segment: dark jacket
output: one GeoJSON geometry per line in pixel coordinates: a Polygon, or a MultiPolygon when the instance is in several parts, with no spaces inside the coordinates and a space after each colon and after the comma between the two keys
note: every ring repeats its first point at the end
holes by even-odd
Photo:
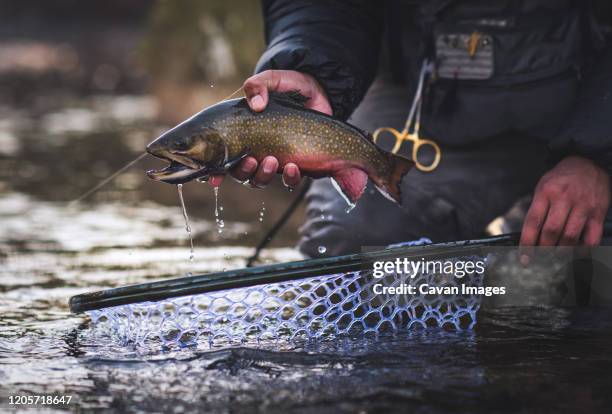
{"type": "MultiPolygon", "coordinates": [[[[269,69],[291,69],[310,74],[320,82],[329,97],[335,116],[346,120],[362,99],[376,76],[387,76],[397,81],[414,79],[419,55],[426,53],[427,41],[419,38],[424,31],[423,26],[422,5],[433,2],[405,1],[337,0],[316,1],[310,0],[263,0],[263,7],[267,48],[256,67],[257,72],[269,69]]],[[[612,42],[605,37],[605,28],[611,11],[605,0],[591,2],[597,12],[585,14],[582,37],[581,58],[575,89],[559,96],[557,88],[530,88],[542,96],[542,105],[531,95],[516,95],[518,112],[522,110],[521,102],[533,103],[532,108],[525,104],[525,117],[538,120],[538,109],[565,99],[568,110],[562,115],[551,112],[554,122],[547,120],[554,130],[549,139],[551,149],[559,156],[574,154],[587,156],[612,171],[612,42]],[[598,22],[585,21],[597,16],[598,22]]],[[[484,13],[499,13],[505,9],[518,14],[524,10],[547,13],[548,4],[560,4],[557,0],[528,0],[466,1],[441,0],[437,2],[443,8],[452,3],[470,3],[482,8],[484,13]]],[[[456,143],[469,139],[461,135],[446,140],[444,136],[458,130],[453,122],[448,122],[448,130],[441,129],[429,135],[441,140],[456,143]]],[[[435,111],[423,120],[425,130],[429,119],[430,129],[443,124],[444,115],[435,111]]],[[[484,102],[482,119],[498,124],[503,121],[495,112],[486,113],[487,108],[484,102]]],[[[496,93],[518,89],[513,86],[497,86],[490,89],[496,93]]],[[[493,124],[488,131],[485,124],[482,135],[496,132],[493,124]]],[[[534,86],[545,85],[548,80],[540,79],[533,82],[534,86]]],[[[445,97],[456,86],[446,86],[445,97]]],[[[510,124],[500,128],[511,128],[510,124]]],[[[533,58],[526,55],[526,61],[533,58]]]]}

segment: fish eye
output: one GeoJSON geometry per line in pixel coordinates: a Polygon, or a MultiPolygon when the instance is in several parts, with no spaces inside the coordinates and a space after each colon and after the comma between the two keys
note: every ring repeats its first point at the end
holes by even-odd
{"type": "Polygon", "coordinates": [[[189,149],[191,145],[191,139],[184,139],[186,140],[181,140],[176,142],[175,145],[175,150],[180,151],[185,151],[189,149]]]}
{"type": "Polygon", "coordinates": [[[187,137],[177,141],[174,146],[175,150],[178,151],[186,151],[190,149],[193,145],[196,138],[196,137],[192,135],[193,136],[187,137]]]}

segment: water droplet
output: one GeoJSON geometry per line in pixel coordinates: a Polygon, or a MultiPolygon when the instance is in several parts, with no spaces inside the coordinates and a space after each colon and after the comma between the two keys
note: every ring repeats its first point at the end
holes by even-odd
{"type": "Polygon", "coordinates": [[[214,211],[216,226],[217,224],[217,231],[220,235],[223,232],[224,222],[220,217],[220,211],[223,211],[223,207],[219,205],[219,187],[213,187],[214,194],[215,200],[215,211],[214,211]]]}
{"type": "Polygon", "coordinates": [[[184,218],[185,222],[185,228],[188,234],[190,242],[190,254],[189,259],[192,263],[194,259],[194,247],[191,227],[190,226],[187,212],[182,191],[183,185],[178,183],[177,188],[184,218]]]}
{"type": "Polygon", "coordinates": [[[323,254],[326,253],[327,249],[325,246],[319,246],[318,249],[319,254],[323,254]]]}
{"type": "Polygon", "coordinates": [[[259,212],[259,222],[263,222],[265,214],[266,208],[265,209],[265,204],[266,203],[262,202],[262,206],[259,212]]]}

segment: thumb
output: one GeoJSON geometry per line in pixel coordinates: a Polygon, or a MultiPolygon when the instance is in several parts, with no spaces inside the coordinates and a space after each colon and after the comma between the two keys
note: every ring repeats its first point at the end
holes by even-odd
{"type": "Polygon", "coordinates": [[[256,112],[260,112],[264,110],[267,105],[267,100],[261,95],[263,94],[256,94],[250,97],[247,97],[248,103],[252,110],[256,112]]]}
{"type": "Polygon", "coordinates": [[[256,112],[260,112],[264,110],[268,102],[268,86],[265,77],[260,75],[256,75],[246,80],[243,87],[247,101],[251,109],[256,112]]]}

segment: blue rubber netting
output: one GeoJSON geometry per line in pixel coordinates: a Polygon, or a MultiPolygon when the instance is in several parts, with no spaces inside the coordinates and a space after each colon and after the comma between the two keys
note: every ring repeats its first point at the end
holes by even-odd
{"type": "Polygon", "coordinates": [[[213,346],[240,344],[255,341],[281,339],[291,340],[335,337],[339,335],[376,334],[386,330],[398,331],[415,328],[442,327],[461,330],[472,329],[476,322],[476,314],[480,306],[481,296],[476,294],[436,295],[386,295],[373,293],[373,286],[378,283],[388,286],[398,286],[407,283],[417,286],[425,283],[431,286],[483,286],[484,275],[473,274],[462,278],[446,275],[420,273],[413,278],[403,274],[389,274],[380,279],[373,278],[372,270],[314,277],[285,282],[233,289],[150,302],[113,307],[87,312],[98,328],[125,344],[141,345],[149,341],[157,341],[167,347],[196,345],[213,346]]]}

